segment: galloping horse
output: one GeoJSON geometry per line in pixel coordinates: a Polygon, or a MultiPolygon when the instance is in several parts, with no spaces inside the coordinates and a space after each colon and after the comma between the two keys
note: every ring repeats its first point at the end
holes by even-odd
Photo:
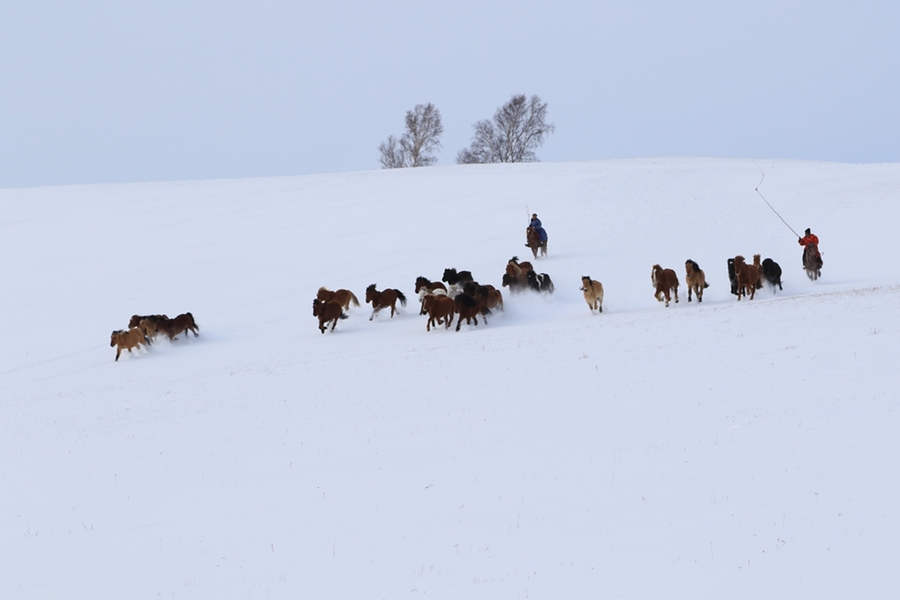
{"type": "Polygon", "coordinates": [[[545,273],[541,273],[539,274],[534,271],[527,271],[527,281],[528,287],[534,291],[539,292],[553,293],[555,288],[553,283],[549,275],[545,273]]]}
{"type": "Polygon", "coordinates": [[[656,291],[654,295],[657,300],[661,302],[665,296],[665,306],[668,307],[671,299],[670,291],[674,290],[675,303],[679,303],[678,294],[678,289],[679,283],[676,272],[671,269],[663,269],[658,263],[652,266],[651,277],[651,281],[656,291]]]}
{"type": "Polygon", "coordinates": [[[478,322],[477,318],[478,314],[482,314],[485,324],[487,324],[486,314],[490,314],[490,310],[486,307],[481,299],[465,293],[460,293],[454,298],[455,306],[455,312],[458,314],[456,331],[459,331],[464,318],[469,325],[474,319],[474,325],[477,326],[478,322]]]}
{"type": "Polygon", "coordinates": [[[416,278],[415,285],[415,293],[417,294],[422,305],[420,311],[420,315],[426,314],[427,310],[425,306],[425,299],[427,296],[434,295],[447,294],[447,288],[442,282],[433,282],[424,277],[421,276],[416,278]]]}
{"type": "Polygon", "coordinates": [[[321,302],[335,301],[341,306],[343,310],[348,310],[352,301],[354,306],[360,307],[360,303],[355,295],[350,290],[344,289],[339,289],[335,291],[331,291],[324,287],[320,287],[317,293],[317,299],[321,302]]]}
{"type": "Polygon", "coordinates": [[[127,349],[130,354],[133,348],[140,348],[141,344],[149,345],[149,342],[144,334],[140,329],[135,327],[126,331],[122,330],[112,331],[110,347],[117,346],[117,351],[115,361],[118,361],[122,349],[127,349]]]}
{"type": "Polygon", "coordinates": [[[547,256],[547,240],[541,241],[539,231],[534,227],[529,226],[526,230],[526,238],[527,242],[526,244],[533,252],[534,259],[537,259],[539,249],[542,256],[547,256]]]}
{"type": "Polygon", "coordinates": [[[703,290],[709,286],[705,279],[705,273],[694,260],[688,259],[685,264],[686,272],[686,283],[688,291],[688,301],[691,302],[692,289],[697,296],[698,302],[702,302],[703,290]]]}
{"type": "Polygon", "coordinates": [[[811,243],[807,245],[806,244],[803,255],[803,265],[810,280],[815,282],[821,275],[821,269],[823,265],[823,261],[815,243],[811,243]]]}
{"type": "Polygon", "coordinates": [[[762,261],[762,279],[766,280],[773,288],[773,293],[776,284],[779,290],[783,290],[781,279],[782,271],[779,265],[775,261],[770,258],[768,258],[762,261]]]}
{"type": "Polygon", "coordinates": [[[759,270],[752,265],[747,265],[743,256],[738,255],[734,257],[734,264],[738,288],[738,301],[743,296],[747,295],[749,289],[749,295],[751,300],[755,297],[755,293],[759,279],[759,270]]]}
{"type": "Polygon", "coordinates": [[[401,305],[405,307],[407,300],[400,290],[394,289],[387,289],[380,292],[376,290],[376,285],[372,284],[366,288],[366,302],[373,304],[373,313],[369,320],[373,320],[378,311],[384,308],[390,307],[391,311],[391,317],[392,319],[396,311],[396,303],[399,298],[401,305]]]}
{"type": "Polygon", "coordinates": [[[196,338],[199,334],[198,331],[199,327],[196,323],[192,314],[189,312],[177,316],[173,319],[166,319],[160,320],[157,324],[158,330],[166,334],[170,341],[174,340],[178,334],[185,332],[185,337],[188,338],[188,332],[193,332],[196,338]]]}
{"type": "Polygon", "coordinates": [[[338,302],[333,300],[326,301],[322,301],[317,298],[313,302],[313,316],[318,317],[320,331],[324,334],[327,328],[328,323],[331,323],[331,330],[334,331],[338,320],[347,318],[347,316],[338,302]]]}
{"type": "Polygon", "coordinates": [[[452,323],[455,312],[455,301],[447,296],[443,295],[429,295],[424,298],[423,305],[429,317],[426,330],[430,331],[432,325],[446,324],[446,328],[449,329],[452,323]]]}
{"type": "Polygon", "coordinates": [[[602,314],[602,304],[604,292],[603,287],[601,282],[591,279],[590,276],[582,276],[582,284],[581,291],[583,291],[584,297],[591,311],[596,310],[602,314]]]}

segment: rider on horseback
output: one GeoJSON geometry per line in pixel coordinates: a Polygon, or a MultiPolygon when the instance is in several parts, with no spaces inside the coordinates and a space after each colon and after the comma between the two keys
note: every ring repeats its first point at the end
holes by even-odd
{"type": "Polygon", "coordinates": [[[539,233],[539,238],[542,243],[547,241],[548,237],[546,232],[542,226],[542,223],[535,212],[532,216],[529,226],[535,229],[539,233]]]}
{"type": "Polygon", "coordinates": [[[804,247],[803,262],[803,266],[806,267],[806,263],[805,258],[808,247],[812,244],[814,244],[815,254],[815,258],[821,260],[821,256],[818,250],[819,239],[816,235],[811,233],[811,229],[807,228],[805,231],[805,236],[797,240],[799,244],[804,247]]]}

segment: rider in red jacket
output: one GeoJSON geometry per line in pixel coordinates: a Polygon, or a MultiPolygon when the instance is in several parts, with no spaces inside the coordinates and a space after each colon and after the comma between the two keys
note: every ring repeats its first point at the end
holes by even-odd
{"type": "MultiPolygon", "coordinates": [[[[820,257],[821,255],[818,250],[819,238],[814,234],[812,234],[810,228],[805,229],[805,236],[797,240],[799,244],[804,247],[804,256],[806,251],[806,247],[811,244],[815,244],[816,250],[816,256],[820,257]]],[[[805,267],[805,261],[804,264],[805,267]]]]}

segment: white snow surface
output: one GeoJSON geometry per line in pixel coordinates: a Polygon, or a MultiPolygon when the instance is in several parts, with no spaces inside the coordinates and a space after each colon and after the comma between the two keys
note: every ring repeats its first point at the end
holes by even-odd
{"type": "Polygon", "coordinates": [[[440,598],[890,598],[900,587],[897,561],[900,532],[897,406],[900,274],[896,250],[900,164],[860,165],[772,160],[650,159],[553,164],[459,166],[270,179],[0,189],[0,280],[3,286],[0,358],[0,598],[440,598]],[[507,308],[477,327],[427,332],[412,286],[417,275],[439,280],[446,267],[471,270],[477,280],[498,286],[509,257],[532,260],[523,237],[529,212],[538,212],[549,234],[549,256],[532,262],[556,282],[553,296],[503,293],[507,308]],[[198,321],[201,336],[165,341],[115,362],[108,335],[136,314],[188,312],[198,321]],[[362,300],[371,283],[402,290],[411,301],[394,319],[363,304],[324,336],[310,310],[318,287],[349,288],[362,300]],[[757,253],[779,261],[785,290],[738,302],[729,293],[726,258],[757,253]],[[756,192],[756,187],[798,233],[811,226],[824,252],[823,278],[813,284],[801,270],[798,240],[756,192]],[[666,308],[654,299],[649,274],[654,262],[677,270],[681,302],[666,308]],[[683,264],[696,260],[711,282],[702,304],[686,302],[683,264]],[[603,314],[591,314],[579,290],[581,274],[602,281],[606,293],[603,314]]]}

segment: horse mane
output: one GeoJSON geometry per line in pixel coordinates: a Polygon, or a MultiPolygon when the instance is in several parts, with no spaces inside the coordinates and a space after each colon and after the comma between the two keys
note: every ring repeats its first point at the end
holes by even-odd
{"type": "Polygon", "coordinates": [[[698,264],[694,261],[690,259],[686,260],[686,264],[690,264],[693,270],[698,272],[701,270],[698,264]]]}

